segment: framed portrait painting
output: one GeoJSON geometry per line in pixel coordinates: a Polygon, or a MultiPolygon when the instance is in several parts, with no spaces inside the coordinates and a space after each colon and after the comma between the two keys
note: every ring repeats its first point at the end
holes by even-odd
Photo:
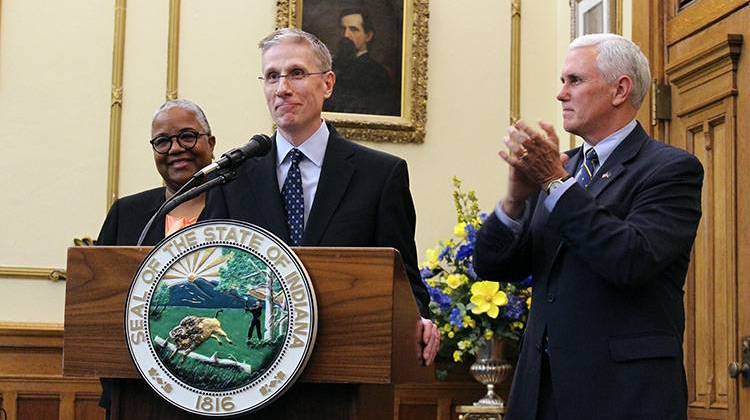
{"type": "Polygon", "coordinates": [[[383,142],[422,143],[425,134],[427,88],[427,44],[428,0],[277,0],[277,27],[297,27],[316,35],[331,51],[333,58],[332,70],[336,73],[336,82],[332,96],[324,103],[324,118],[334,123],[343,136],[356,140],[383,142]]]}

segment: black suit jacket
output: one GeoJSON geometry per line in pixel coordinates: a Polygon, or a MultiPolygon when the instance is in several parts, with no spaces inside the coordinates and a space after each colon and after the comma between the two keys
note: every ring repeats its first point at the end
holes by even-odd
{"type": "MultiPolygon", "coordinates": [[[[422,316],[429,317],[429,296],[419,274],[414,236],[416,219],[414,206],[410,192],[407,165],[403,159],[356,144],[343,138],[329,125],[330,133],[315,197],[303,234],[302,246],[363,247],[393,247],[399,251],[405,264],[410,283],[422,316]]],[[[276,173],[276,142],[268,155],[247,161],[240,169],[236,180],[222,187],[225,204],[224,209],[214,208],[224,213],[211,216],[241,220],[266,228],[284,241],[289,243],[289,235],[284,208],[276,173]]]]}
{"type": "MultiPolygon", "coordinates": [[[[477,273],[484,278],[518,281],[533,274],[533,302],[509,401],[508,420],[535,419],[544,338],[546,333],[554,400],[560,419],[686,419],[687,393],[682,350],[684,326],[683,287],[701,211],[702,166],[694,156],[654,140],[639,125],[613,152],[596,174],[587,191],[576,183],[562,195],[550,214],[542,204],[547,195],[542,192],[527,202],[531,215],[518,239],[492,214],[478,234],[474,258],[477,273]]],[[[579,148],[567,153],[572,156],[565,169],[574,174],[583,154],[579,148]]]]}
{"type": "MultiPolygon", "coordinates": [[[[165,187],[160,187],[118,199],[111,207],[101,228],[97,241],[97,245],[123,246],[136,245],[142,230],[153,215],[165,200],[165,187]]],[[[155,221],[144,239],[143,246],[152,246],[164,239],[165,225],[165,217],[163,216],[155,221]]],[[[112,379],[102,378],[102,386],[103,390],[99,405],[110,410],[112,389],[121,381],[112,379]]],[[[224,201],[220,190],[207,193],[206,204],[203,211],[199,217],[199,221],[206,220],[210,212],[212,214],[216,212],[210,210],[214,202],[219,202],[223,207],[224,201]]]]}
{"type": "MultiPolygon", "coordinates": [[[[101,228],[96,245],[136,245],[142,230],[150,218],[165,201],[165,187],[160,187],[118,199],[111,207],[101,228]]],[[[143,242],[143,246],[151,246],[155,245],[164,238],[165,226],[165,216],[161,216],[153,223],[143,242]]],[[[217,202],[223,209],[224,203],[221,190],[215,189],[208,192],[204,209],[199,217],[199,221],[207,220],[210,215],[218,215],[216,211],[211,208],[217,202]]]]}

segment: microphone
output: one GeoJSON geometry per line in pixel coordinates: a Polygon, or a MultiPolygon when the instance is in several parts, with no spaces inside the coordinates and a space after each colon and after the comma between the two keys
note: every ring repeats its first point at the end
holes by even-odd
{"type": "Polygon", "coordinates": [[[247,144],[230,150],[222,154],[221,158],[205,167],[194,174],[192,178],[198,178],[209,174],[219,169],[234,168],[250,157],[257,157],[266,155],[271,148],[272,143],[270,138],[263,134],[255,134],[247,144]]]}

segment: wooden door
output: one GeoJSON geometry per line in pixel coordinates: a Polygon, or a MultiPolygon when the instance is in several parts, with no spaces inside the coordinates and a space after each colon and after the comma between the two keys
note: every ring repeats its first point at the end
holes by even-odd
{"type": "MultiPolygon", "coordinates": [[[[675,0],[657,1],[633,0],[633,38],[650,58],[654,80],[671,88],[671,116],[667,119],[657,121],[651,107],[644,105],[639,115],[639,120],[649,123],[654,136],[691,152],[702,162],[705,170],[702,201],[703,216],[699,227],[685,289],[686,327],[684,345],[688,390],[689,418],[694,419],[750,419],[750,387],[743,386],[742,380],[730,378],[727,369],[729,364],[740,360],[740,338],[750,335],[750,208],[750,123],[750,79],[745,41],[750,39],[750,6],[748,1],[713,0],[675,0]]],[[[647,105],[653,103],[653,91],[647,99],[647,105]]]]}

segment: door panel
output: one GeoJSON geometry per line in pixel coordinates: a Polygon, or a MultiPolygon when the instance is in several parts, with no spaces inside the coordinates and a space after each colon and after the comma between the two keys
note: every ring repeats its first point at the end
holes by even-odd
{"type": "MultiPolygon", "coordinates": [[[[739,398],[742,391],[737,381],[728,377],[727,365],[736,359],[741,326],[740,281],[738,266],[738,213],[738,149],[745,146],[738,141],[737,110],[744,92],[737,83],[740,59],[743,48],[743,36],[710,29],[670,45],[663,44],[666,66],[659,78],[672,86],[672,120],[662,125],[669,142],[694,154],[703,163],[705,174],[702,195],[702,218],[697,235],[685,290],[686,327],[684,347],[688,388],[689,418],[694,419],[721,419],[736,420],[744,418],[739,398]]],[[[724,22],[714,25],[731,26],[724,22]]]]}
{"type": "Polygon", "coordinates": [[[732,136],[727,133],[732,127],[727,123],[726,104],[722,102],[696,112],[684,119],[686,148],[702,161],[705,171],[703,189],[703,216],[698,230],[690,272],[686,286],[686,338],[685,343],[686,365],[689,382],[689,405],[692,418],[710,418],[733,419],[737,417],[732,403],[736,400],[736,382],[730,382],[725,372],[731,356],[729,352],[736,341],[736,313],[737,303],[734,246],[733,177],[734,165],[732,136]]]}

